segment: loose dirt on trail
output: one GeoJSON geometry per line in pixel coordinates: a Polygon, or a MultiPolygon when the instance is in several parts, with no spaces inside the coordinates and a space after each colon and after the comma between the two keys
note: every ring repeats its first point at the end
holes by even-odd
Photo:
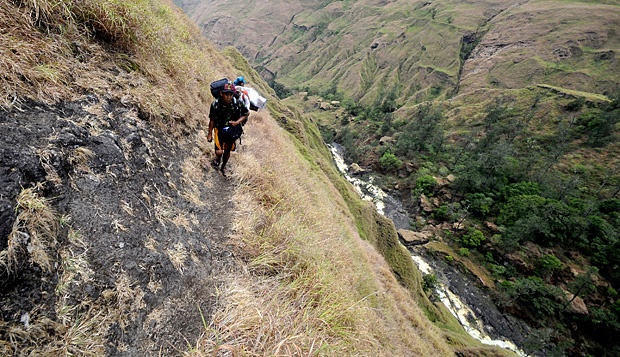
{"type": "Polygon", "coordinates": [[[132,106],[91,95],[79,101],[54,105],[26,102],[15,109],[0,112],[0,295],[0,355],[25,356],[35,351],[43,355],[63,355],[67,353],[118,356],[178,355],[196,342],[218,299],[218,288],[234,263],[227,237],[231,234],[231,200],[234,183],[209,166],[212,149],[201,132],[189,132],[180,137],[166,136],[132,106]],[[44,213],[53,213],[53,221],[36,221],[44,213]]]}

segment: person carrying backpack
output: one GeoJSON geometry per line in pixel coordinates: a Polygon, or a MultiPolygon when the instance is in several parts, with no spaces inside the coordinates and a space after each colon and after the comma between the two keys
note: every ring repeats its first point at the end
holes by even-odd
{"type": "Polygon", "coordinates": [[[249,110],[251,106],[249,94],[247,90],[244,86],[245,86],[245,80],[243,76],[240,76],[235,79],[234,84],[237,91],[237,93],[236,97],[243,102],[245,106],[246,106],[249,110]]]}
{"type": "Polygon", "coordinates": [[[230,152],[235,150],[236,145],[235,141],[240,137],[243,131],[242,126],[248,119],[249,111],[244,104],[234,98],[235,86],[229,81],[223,85],[218,97],[210,106],[209,119],[209,126],[207,138],[208,142],[214,141],[216,158],[212,161],[211,165],[215,168],[219,168],[223,175],[226,176],[225,169],[230,156],[230,152]]]}

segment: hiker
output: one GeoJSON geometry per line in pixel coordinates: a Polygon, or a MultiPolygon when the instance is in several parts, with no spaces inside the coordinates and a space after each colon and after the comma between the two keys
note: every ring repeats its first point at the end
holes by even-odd
{"type": "Polygon", "coordinates": [[[212,161],[211,165],[217,169],[221,163],[220,171],[226,176],[225,168],[230,156],[230,152],[235,150],[236,145],[235,141],[243,133],[242,126],[248,119],[249,111],[241,102],[234,98],[235,86],[230,81],[223,86],[217,99],[210,105],[209,120],[210,118],[207,139],[210,143],[215,137],[215,150],[216,158],[212,161]]]}
{"type": "Polygon", "coordinates": [[[250,100],[249,94],[246,88],[245,87],[245,80],[243,76],[240,76],[235,79],[234,84],[236,88],[238,95],[238,97],[244,104],[248,109],[249,111],[251,105],[250,100]]]}
{"type": "Polygon", "coordinates": [[[243,76],[238,76],[234,83],[238,88],[241,92],[244,97],[244,102],[249,109],[255,111],[264,108],[267,100],[263,97],[253,88],[246,86],[245,80],[243,76]],[[247,97],[247,103],[245,100],[247,97]]]}

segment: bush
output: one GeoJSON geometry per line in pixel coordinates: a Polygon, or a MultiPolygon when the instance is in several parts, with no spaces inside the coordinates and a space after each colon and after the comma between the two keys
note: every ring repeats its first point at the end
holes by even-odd
{"type": "Polygon", "coordinates": [[[520,195],[511,197],[501,210],[498,219],[498,223],[505,225],[514,225],[519,220],[532,215],[536,217],[546,203],[546,199],[537,195],[525,194],[527,195],[520,195]]]}
{"type": "Polygon", "coordinates": [[[506,267],[505,267],[501,265],[494,264],[490,264],[490,270],[493,276],[498,277],[502,277],[507,271],[506,267]]]}
{"type": "Polygon", "coordinates": [[[382,156],[380,159],[380,163],[383,168],[388,171],[394,171],[400,168],[403,164],[401,160],[389,151],[386,151],[382,156]]]}
{"type": "Polygon", "coordinates": [[[513,282],[505,282],[500,285],[513,300],[515,305],[529,312],[524,316],[529,316],[532,322],[541,325],[553,318],[558,312],[562,310],[566,301],[564,294],[561,288],[546,284],[540,277],[530,277],[526,278],[517,279],[513,282]]]}
{"type": "Polygon", "coordinates": [[[523,195],[540,195],[540,188],[538,183],[526,181],[525,182],[521,182],[508,185],[502,189],[501,195],[504,201],[508,201],[510,198],[523,195]]]}
{"type": "Polygon", "coordinates": [[[470,228],[467,233],[463,235],[460,239],[460,242],[467,247],[474,248],[480,246],[485,239],[484,234],[479,230],[470,228]]]}
{"type": "Polygon", "coordinates": [[[424,291],[426,292],[435,290],[437,283],[437,278],[435,275],[431,274],[425,274],[423,277],[423,281],[422,286],[424,291]]]}
{"type": "Polygon", "coordinates": [[[602,213],[607,214],[614,212],[620,212],[620,200],[612,198],[613,199],[607,199],[601,202],[599,206],[599,209],[602,213]]]}
{"type": "Polygon", "coordinates": [[[416,180],[415,191],[420,192],[430,196],[434,193],[435,189],[437,186],[437,182],[433,176],[429,175],[425,175],[418,177],[416,180]]]}
{"type": "Polygon", "coordinates": [[[482,193],[475,193],[467,196],[467,201],[469,205],[469,211],[475,215],[479,217],[484,217],[488,215],[494,202],[492,198],[487,196],[482,193]]]}
{"type": "Polygon", "coordinates": [[[558,258],[551,254],[547,254],[540,258],[539,258],[536,264],[539,275],[544,278],[548,278],[557,272],[563,269],[564,265],[558,258]]]}
{"type": "Polygon", "coordinates": [[[447,205],[443,205],[434,210],[434,211],[432,215],[433,218],[440,221],[448,221],[451,217],[451,215],[449,209],[447,205]]]}

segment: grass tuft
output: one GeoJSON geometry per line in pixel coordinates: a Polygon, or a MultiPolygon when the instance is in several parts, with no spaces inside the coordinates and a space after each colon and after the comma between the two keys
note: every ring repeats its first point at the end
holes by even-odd
{"type": "Polygon", "coordinates": [[[16,208],[17,216],[11,232],[8,237],[8,247],[0,253],[0,263],[9,272],[14,271],[20,257],[25,255],[30,263],[38,265],[43,271],[50,273],[55,269],[58,241],[57,242],[58,220],[47,199],[41,197],[39,193],[43,188],[42,183],[24,190],[18,195],[16,208]]]}

